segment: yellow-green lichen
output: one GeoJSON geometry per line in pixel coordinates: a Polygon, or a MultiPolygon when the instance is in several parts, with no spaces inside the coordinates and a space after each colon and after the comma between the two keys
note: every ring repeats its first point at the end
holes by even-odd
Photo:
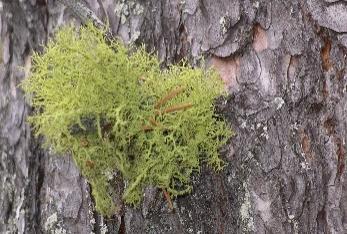
{"type": "Polygon", "coordinates": [[[201,162],[206,162],[217,170],[223,169],[224,162],[219,158],[218,151],[231,135],[231,131],[225,121],[215,114],[213,104],[216,97],[225,95],[222,83],[213,70],[194,69],[185,64],[173,66],[162,72],[157,58],[145,52],[143,48],[131,52],[118,42],[106,42],[102,32],[89,25],[77,30],[67,26],[57,33],[55,39],[48,44],[43,54],[34,54],[32,74],[22,85],[36,111],[29,119],[33,126],[36,134],[45,136],[46,145],[52,145],[55,151],[62,153],[72,153],[78,167],[91,184],[97,210],[105,215],[111,215],[116,209],[109,191],[109,175],[118,169],[126,183],[123,198],[126,203],[137,205],[141,200],[143,190],[146,186],[151,185],[167,190],[172,197],[191,191],[190,176],[192,172],[199,171],[201,162]]]}

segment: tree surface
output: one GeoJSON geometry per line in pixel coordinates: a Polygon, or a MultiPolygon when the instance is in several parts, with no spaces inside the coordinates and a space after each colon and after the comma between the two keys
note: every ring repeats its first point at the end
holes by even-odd
{"type": "Polygon", "coordinates": [[[30,74],[32,52],[41,52],[43,47],[61,25],[73,22],[78,25],[83,18],[74,16],[72,9],[61,4],[67,1],[41,0],[22,1],[18,0],[1,0],[0,6],[0,233],[226,233],[347,233],[347,201],[345,175],[347,120],[347,5],[346,1],[320,0],[297,0],[289,1],[187,0],[183,1],[169,0],[158,1],[102,0],[80,2],[93,11],[102,22],[108,22],[111,33],[127,44],[145,45],[149,51],[155,51],[163,64],[175,63],[186,57],[192,65],[199,65],[202,56],[206,57],[205,61],[218,70],[230,93],[230,98],[219,103],[219,112],[224,114],[234,130],[235,135],[222,150],[221,155],[229,164],[220,174],[207,167],[193,177],[193,193],[174,199],[174,212],[170,210],[161,190],[154,188],[147,188],[144,194],[144,202],[138,207],[124,206],[119,214],[106,218],[95,212],[91,188],[75,166],[71,157],[58,155],[42,148],[42,139],[34,138],[31,129],[26,120],[31,111],[18,84],[30,74]]]}

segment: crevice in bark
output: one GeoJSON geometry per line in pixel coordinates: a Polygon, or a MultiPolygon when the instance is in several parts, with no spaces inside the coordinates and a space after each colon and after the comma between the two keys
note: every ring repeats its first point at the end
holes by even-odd
{"type": "Polygon", "coordinates": [[[28,220],[26,224],[26,230],[29,232],[34,232],[41,233],[42,231],[40,227],[41,221],[41,201],[40,196],[45,174],[44,171],[44,154],[43,150],[39,147],[39,141],[32,140],[30,147],[31,159],[29,160],[28,171],[28,177],[30,178],[29,183],[26,190],[25,195],[27,197],[25,206],[27,210],[31,210],[27,214],[27,218],[28,220]]]}
{"type": "Polygon", "coordinates": [[[122,215],[121,218],[121,222],[118,232],[118,234],[126,234],[126,230],[125,221],[124,215],[122,215]]]}
{"type": "Polygon", "coordinates": [[[326,221],[326,215],[325,206],[323,206],[323,207],[317,214],[316,222],[317,226],[317,231],[320,233],[326,233],[327,222],[326,221]]]}
{"type": "MultiPolygon", "coordinates": [[[[11,198],[7,197],[4,198],[7,198],[8,202],[7,203],[7,207],[4,208],[6,208],[5,215],[4,223],[7,225],[9,224],[9,221],[12,215],[13,204],[13,200],[12,202],[11,198]]],[[[14,197],[14,192],[12,192],[11,195],[11,197],[14,197]]]]}
{"type": "MultiPolygon", "coordinates": [[[[101,221],[102,217],[94,210],[96,209],[91,210],[93,211],[93,218],[94,220],[93,227],[92,229],[95,234],[101,234],[100,225],[101,227],[101,221]]],[[[95,200],[93,196],[92,195],[92,188],[89,183],[88,185],[90,189],[90,192],[91,202],[94,207],[95,205],[95,200]]]]}

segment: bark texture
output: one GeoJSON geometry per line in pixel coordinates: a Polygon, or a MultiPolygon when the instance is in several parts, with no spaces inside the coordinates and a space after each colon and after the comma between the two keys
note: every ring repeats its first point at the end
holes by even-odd
{"type": "Polygon", "coordinates": [[[219,102],[220,110],[230,122],[236,134],[222,151],[222,155],[229,163],[225,170],[218,174],[207,168],[193,178],[194,188],[192,194],[174,200],[175,212],[170,212],[162,193],[154,188],[146,188],[143,204],[139,208],[125,207],[123,213],[107,219],[95,213],[89,186],[79,173],[70,157],[61,157],[41,148],[40,140],[33,137],[29,126],[25,121],[31,108],[25,103],[22,92],[17,84],[28,76],[32,51],[39,51],[60,25],[72,22],[79,23],[72,15],[72,11],[53,0],[1,0],[0,6],[0,233],[225,233],[347,233],[347,187],[344,168],[346,152],[347,120],[347,2],[327,0],[258,1],[220,0],[161,0],[136,1],[126,0],[103,0],[82,2],[105,22],[109,22],[112,33],[127,43],[145,44],[149,50],[157,52],[161,61],[168,64],[187,57],[192,64],[198,64],[202,55],[207,56],[207,63],[218,69],[230,92],[230,98],[219,102]]]}

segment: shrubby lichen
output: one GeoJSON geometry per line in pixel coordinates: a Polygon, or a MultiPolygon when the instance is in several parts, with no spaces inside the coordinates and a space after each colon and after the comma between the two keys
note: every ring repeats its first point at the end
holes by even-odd
{"type": "Polygon", "coordinates": [[[103,32],[88,25],[78,30],[67,26],[57,33],[55,39],[48,44],[43,54],[33,54],[33,69],[30,77],[21,84],[36,111],[29,119],[33,126],[36,134],[45,136],[46,144],[52,146],[58,153],[71,153],[81,171],[91,184],[97,210],[105,215],[111,215],[116,209],[109,192],[109,175],[118,169],[126,183],[123,198],[126,203],[137,205],[141,200],[143,189],[150,184],[166,190],[174,197],[191,191],[190,176],[194,171],[199,171],[201,162],[206,162],[217,170],[223,169],[224,163],[219,157],[218,151],[231,135],[231,130],[223,119],[214,112],[214,99],[225,94],[222,83],[214,71],[192,68],[185,64],[172,66],[162,72],[157,57],[148,54],[141,48],[131,52],[120,43],[115,41],[111,42],[105,40],[103,32]]]}

